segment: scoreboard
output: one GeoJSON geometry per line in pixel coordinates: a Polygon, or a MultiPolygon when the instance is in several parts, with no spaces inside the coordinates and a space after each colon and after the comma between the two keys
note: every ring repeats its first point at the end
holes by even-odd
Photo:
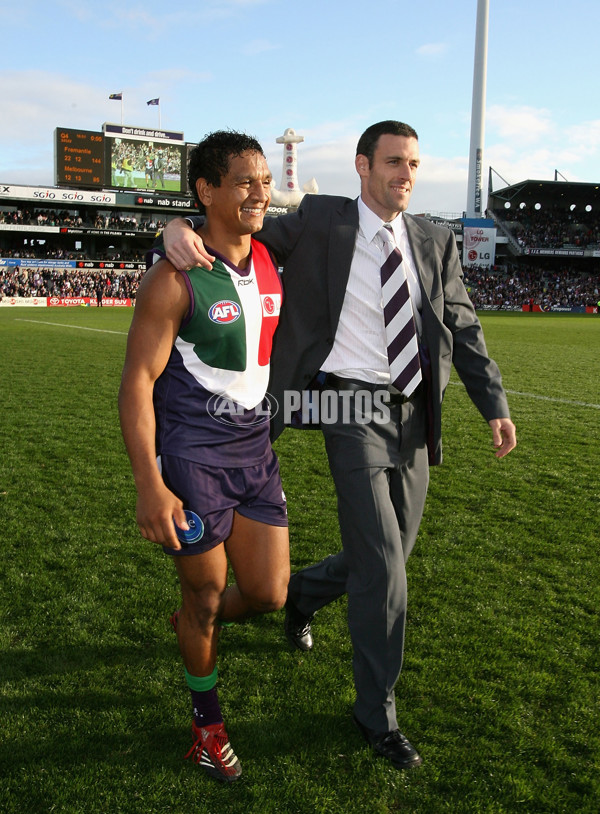
{"type": "Polygon", "coordinates": [[[55,173],[57,185],[62,186],[93,188],[99,189],[105,186],[104,157],[104,135],[97,132],[56,128],[55,155],[55,173]]]}
{"type": "Polygon", "coordinates": [[[106,123],[102,132],[61,128],[55,128],[55,182],[57,186],[78,189],[112,189],[174,194],[190,198],[187,186],[187,168],[189,151],[194,145],[187,145],[183,139],[183,133],[120,126],[106,123]]]}

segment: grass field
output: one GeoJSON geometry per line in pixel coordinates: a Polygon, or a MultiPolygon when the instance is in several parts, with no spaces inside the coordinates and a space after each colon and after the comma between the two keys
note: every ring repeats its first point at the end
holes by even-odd
{"type": "MultiPolygon", "coordinates": [[[[503,462],[493,458],[488,430],[455,377],[448,389],[444,417],[445,465],[432,470],[430,493],[420,536],[408,566],[409,608],[405,665],[397,690],[400,727],[423,754],[423,768],[399,773],[366,749],[350,721],[353,692],[344,600],[323,610],[314,621],[315,650],[308,655],[290,651],[282,636],[283,611],[223,631],[219,666],[222,704],[232,743],[244,766],[244,779],[228,788],[208,779],[182,758],[189,745],[190,702],[168,616],[179,600],[174,570],[158,548],[139,537],[134,520],[134,489],[118,426],[116,400],[130,311],[111,309],[0,309],[0,524],[3,545],[0,572],[0,812],[230,814],[431,814],[594,813],[600,810],[599,506],[600,480],[600,317],[485,313],[482,317],[490,354],[501,364],[520,444],[503,462]]],[[[288,432],[277,443],[289,506],[293,570],[339,548],[335,502],[319,433],[288,432]]]]}

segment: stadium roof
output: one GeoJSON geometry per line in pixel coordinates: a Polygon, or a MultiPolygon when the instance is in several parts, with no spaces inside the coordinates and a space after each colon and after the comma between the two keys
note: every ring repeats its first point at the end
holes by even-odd
{"type": "Polygon", "coordinates": [[[542,208],[550,207],[559,209],[583,211],[600,211],[600,183],[590,183],[570,182],[563,180],[546,181],[542,180],[527,180],[494,191],[488,190],[488,208],[493,209],[509,208],[505,205],[510,203],[510,208],[527,208],[531,207],[542,208]]]}

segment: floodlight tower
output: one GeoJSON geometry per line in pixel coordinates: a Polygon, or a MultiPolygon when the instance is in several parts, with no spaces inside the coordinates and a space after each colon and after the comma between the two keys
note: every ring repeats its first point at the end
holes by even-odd
{"type": "Polygon", "coordinates": [[[477,0],[477,15],[472,104],[467,203],[467,218],[479,218],[484,217],[484,210],[482,202],[482,173],[483,151],[485,128],[485,103],[487,64],[487,44],[488,34],[489,0],[477,0]]]}

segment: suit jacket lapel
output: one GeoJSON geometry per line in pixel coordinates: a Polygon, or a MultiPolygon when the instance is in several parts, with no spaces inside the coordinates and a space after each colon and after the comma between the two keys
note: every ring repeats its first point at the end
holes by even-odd
{"type": "Polygon", "coordinates": [[[433,260],[432,256],[433,248],[433,241],[421,228],[417,219],[413,216],[404,214],[407,234],[415,263],[416,269],[421,285],[422,293],[430,300],[433,282],[433,260]]]}
{"type": "Polygon", "coordinates": [[[338,323],[346,291],[359,223],[357,200],[351,200],[343,203],[332,215],[330,237],[328,249],[328,277],[329,307],[331,324],[335,331],[338,323]]]}

